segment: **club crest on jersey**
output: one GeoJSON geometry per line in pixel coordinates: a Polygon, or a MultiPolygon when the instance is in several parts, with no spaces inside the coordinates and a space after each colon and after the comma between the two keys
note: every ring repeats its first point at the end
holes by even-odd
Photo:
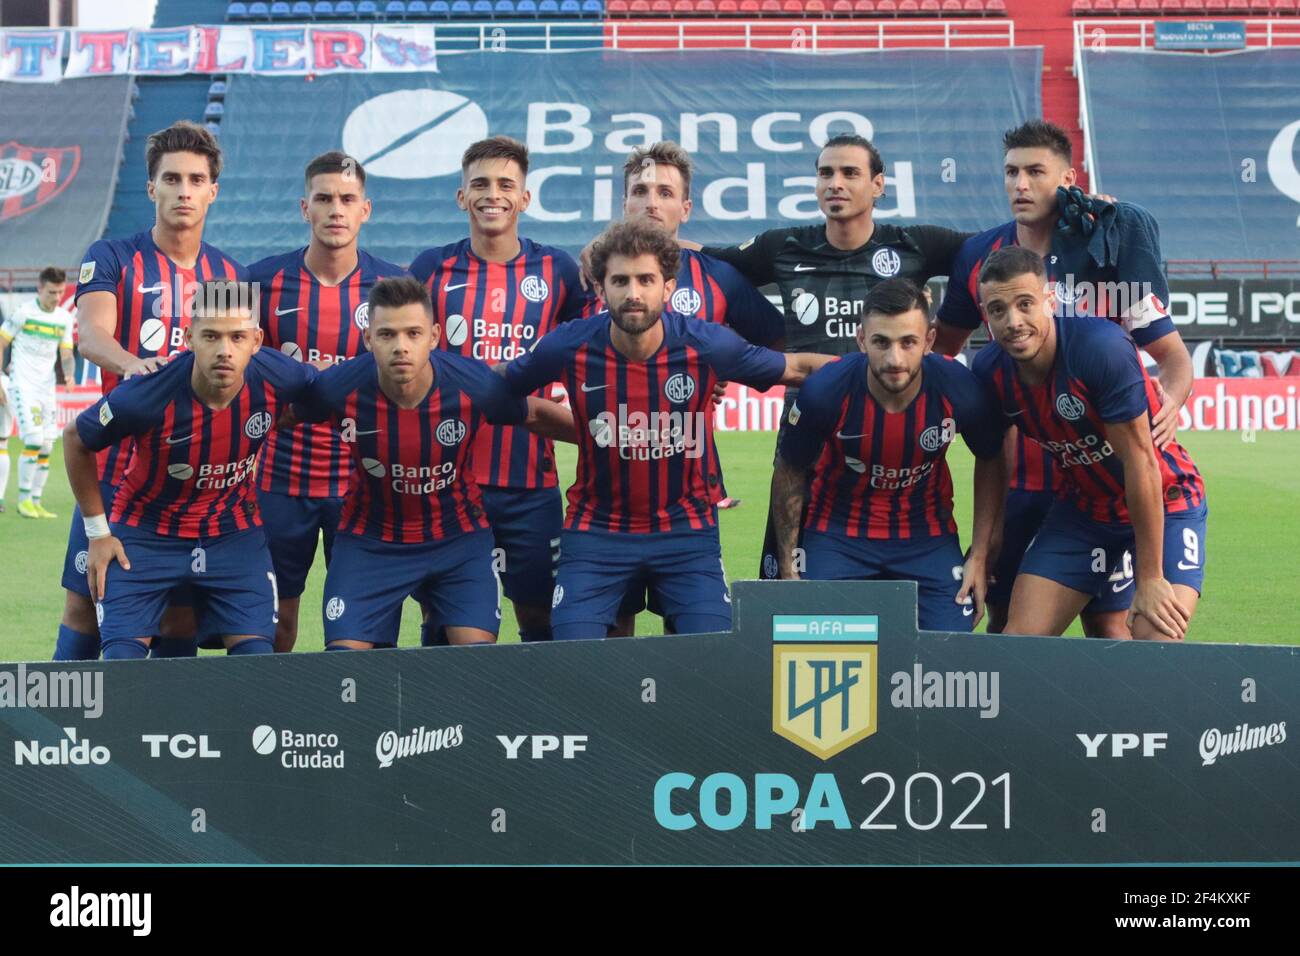
{"type": "Polygon", "coordinates": [[[1063,280],[1058,280],[1055,284],[1055,292],[1058,302],[1065,305],[1069,305],[1074,303],[1078,297],[1078,292],[1072,284],[1068,286],[1063,280]]]}
{"type": "Polygon", "coordinates": [[[90,281],[93,277],[95,272],[96,264],[93,260],[82,264],[79,272],[78,283],[83,284],[90,281]]]}
{"type": "Polygon", "coordinates": [[[678,288],[671,296],[670,303],[672,310],[680,314],[689,316],[694,315],[698,312],[702,304],[702,298],[696,290],[691,288],[678,288]]]}
{"type": "Polygon", "coordinates": [[[901,259],[898,253],[890,248],[882,248],[873,254],[871,262],[873,270],[881,277],[888,278],[897,274],[901,268],[901,259]]]}
{"type": "Polygon", "coordinates": [[[358,329],[364,331],[368,328],[369,322],[368,316],[369,306],[368,300],[359,304],[354,311],[354,323],[358,329]]]}
{"type": "MultiPolygon", "coordinates": [[[[66,190],[77,174],[80,162],[81,150],[79,146],[55,147],[28,146],[15,140],[0,144],[0,221],[12,219],[32,211],[49,202],[66,190]]],[[[89,281],[89,276],[79,281],[89,281]]]]}
{"type": "Polygon", "coordinates": [[[75,567],[78,573],[86,574],[88,567],[88,552],[84,550],[78,552],[75,558],[75,567]]]}
{"type": "Polygon", "coordinates": [[[254,440],[261,438],[270,430],[272,423],[272,418],[269,412],[263,411],[252,415],[245,424],[244,430],[247,437],[254,440]]]}
{"type": "Polygon", "coordinates": [[[563,586],[557,584],[553,590],[552,609],[556,608],[562,602],[564,594],[563,586]]]}
{"type": "Polygon", "coordinates": [[[665,384],[664,393],[671,402],[678,403],[685,403],[695,394],[696,384],[694,380],[684,373],[678,373],[671,376],[665,384]]]}
{"type": "Polygon", "coordinates": [[[775,615],[772,619],[773,656],[772,709],[772,731],[824,761],[877,732],[877,615],[829,616],[775,615]]]}
{"type": "Polygon", "coordinates": [[[925,429],[919,437],[919,443],[924,451],[933,452],[954,440],[955,436],[955,423],[950,419],[945,419],[942,425],[933,425],[925,429]]]}
{"type": "Polygon", "coordinates": [[[1061,417],[1070,421],[1075,421],[1083,417],[1086,411],[1086,407],[1081,399],[1069,393],[1061,393],[1056,400],[1056,410],[1061,417]]]}
{"type": "Polygon", "coordinates": [[[100,406],[99,415],[99,421],[102,426],[106,426],[112,421],[114,414],[106,401],[100,406]]]}
{"type": "Polygon", "coordinates": [[[523,278],[520,283],[519,291],[528,301],[536,303],[544,301],[549,296],[549,288],[545,280],[537,276],[529,276],[523,278]]]}
{"type": "Polygon", "coordinates": [[[448,419],[441,422],[436,429],[436,438],[443,446],[452,447],[458,444],[464,439],[467,429],[465,423],[458,419],[448,419]]]}
{"type": "Polygon", "coordinates": [[[330,598],[326,605],[325,612],[326,617],[332,621],[338,620],[343,614],[345,610],[345,601],[341,598],[336,596],[330,598]]]}

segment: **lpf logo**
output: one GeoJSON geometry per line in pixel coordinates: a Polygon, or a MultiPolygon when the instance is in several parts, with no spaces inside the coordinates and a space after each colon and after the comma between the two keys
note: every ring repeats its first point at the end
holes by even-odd
{"type": "Polygon", "coordinates": [[[927,452],[934,452],[953,441],[956,435],[956,422],[951,418],[945,418],[941,424],[930,426],[923,431],[918,439],[923,450],[927,452]]]}
{"type": "Polygon", "coordinates": [[[678,288],[671,297],[670,304],[672,310],[677,313],[690,316],[696,314],[702,306],[702,298],[696,290],[689,288],[678,288]]]}
{"type": "Polygon", "coordinates": [[[369,306],[367,301],[358,305],[354,311],[354,323],[358,329],[365,331],[369,326],[368,314],[369,306]]]}
{"type": "Polygon", "coordinates": [[[873,270],[880,276],[884,278],[892,277],[901,270],[901,258],[895,250],[888,248],[883,248],[874,253],[871,262],[873,270]]]}
{"type": "Polygon", "coordinates": [[[1083,401],[1076,396],[1068,393],[1061,393],[1056,400],[1056,410],[1061,417],[1070,421],[1075,421],[1081,418],[1085,413],[1086,409],[1083,401]]]}
{"type": "Polygon", "coordinates": [[[452,447],[458,444],[464,439],[467,429],[465,424],[460,419],[449,419],[441,422],[436,429],[436,438],[443,446],[452,447]]]}
{"type": "Polygon", "coordinates": [[[695,381],[684,373],[678,373],[671,376],[665,384],[665,395],[672,403],[685,403],[695,394],[696,388],[695,381]]]}
{"type": "Polygon", "coordinates": [[[528,301],[537,303],[545,300],[549,294],[549,288],[546,282],[542,278],[530,275],[525,277],[521,280],[519,288],[520,292],[528,301]]]}
{"type": "Polygon", "coordinates": [[[825,617],[793,615],[773,615],[773,732],[824,760],[866,738],[877,731],[877,656],[878,616],[864,615],[825,617]]]}
{"type": "Polygon", "coordinates": [[[262,437],[270,430],[272,423],[272,417],[269,412],[264,411],[255,414],[249,418],[245,424],[244,430],[246,435],[249,439],[256,440],[262,437]]]}

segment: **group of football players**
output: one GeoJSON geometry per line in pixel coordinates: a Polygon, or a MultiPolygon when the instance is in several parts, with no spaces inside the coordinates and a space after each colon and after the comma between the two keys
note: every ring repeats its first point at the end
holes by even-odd
{"type": "Polygon", "coordinates": [[[306,247],[243,267],[201,239],[206,213],[217,196],[222,152],[204,128],[184,121],[149,137],[147,189],[157,211],[152,229],[91,245],[77,280],[81,352],[103,370],[104,397],[65,428],[65,461],[77,501],[63,577],[67,597],[55,659],[190,656],[201,643],[241,655],[293,649],[304,586],[322,535],[327,566],[321,610],[328,650],[395,646],[406,597],[424,607],[423,644],[494,642],[504,592],[527,642],[630,634],[635,614],[647,606],[675,633],[729,630],[731,615],[716,514],[727,499],[712,431],[714,394],[727,382],[786,387],[762,576],[917,581],[922,628],[970,631],[990,607],[990,630],[1059,635],[1080,615],[1091,636],[1182,639],[1201,591],[1206,508],[1202,480],[1172,431],[1191,386],[1191,359],[1168,318],[1157,244],[1127,240],[1155,228],[1140,206],[1085,200],[1092,237],[1056,229],[1074,177],[1068,137],[1054,126],[1032,120],[1004,137],[1005,179],[1013,220],[980,235],[873,222],[885,165],[869,140],[834,136],[816,159],[820,224],[768,231],[738,246],[702,249],[679,235],[691,212],[691,158],[669,141],[635,149],[624,168],[624,215],[575,259],[517,233],[529,201],[527,148],[501,135],[469,146],[456,199],[468,217],[469,237],[419,253],[406,270],[361,250],[358,235],[372,211],[362,164],[338,151],[307,163],[300,211],[312,234],[306,247]],[[976,457],[971,545],[959,548],[945,451],[959,432],[976,457]],[[577,443],[577,476],[562,509],[552,443],[577,443]],[[991,338],[969,368],[952,358],[983,320],[991,338]],[[934,322],[921,286],[935,276],[950,280],[934,322]],[[1127,284],[1146,290],[1129,301],[1089,292],[1127,284]],[[776,283],[785,315],[757,291],[776,283]],[[1159,365],[1158,383],[1147,375],[1137,344],[1159,365]]]}

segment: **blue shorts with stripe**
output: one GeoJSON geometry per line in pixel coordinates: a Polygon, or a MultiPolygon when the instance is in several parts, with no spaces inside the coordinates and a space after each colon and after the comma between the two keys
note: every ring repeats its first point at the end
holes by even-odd
{"type": "Polygon", "coordinates": [[[278,602],[275,579],[263,532],[260,527],[215,537],[187,538],[165,536],[114,523],[111,531],[121,542],[131,567],[128,571],[115,561],[108,566],[103,596],[96,608],[102,647],[116,641],[156,636],[173,588],[184,583],[190,587],[199,628],[199,640],[231,634],[274,637],[278,602]]]}
{"type": "Polygon", "coordinates": [[[342,508],[343,497],[313,498],[289,495],[258,489],[257,494],[259,507],[282,599],[301,597],[316,554],[318,541],[323,534],[326,566],[331,561],[334,538],[342,508]]]}
{"type": "Polygon", "coordinates": [[[726,582],[717,527],[700,530],[635,534],[594,531],[564,531],[562,538],[559,566],[552,602],[551,623],[554,640],[603,638],[615,622],[621,602],[632,588],[648,589],[655,606],[661,609],[667,627],[677,634],[729,631],[731,626],[731,601],[726,582]]]}
{"type": "MultiPolygon", "coordinates": [[[[1124,595],[1124,600],[1131,603],[1133,578],[1126,575],[1126,552],[1136,553],[1133,529],[1128,523],[1104,523],[1093,520],[1066,501],[1058,500],[1053,505],[1021,562],[1020,573],[1040,576],[1094,597],[1112,593],[1124,595]]],[[[1208,508],[1203,504],[1194,510],[1166,514],[1164,518],[1163,557],[1163,577],[1172,584],[1182,584],[1201,592],[1204,578],[1208,508]]]]}
{"type": "Polygon", "coordinates": [[[563,500],[558,488],[518,488],[481,486],[485,512],[492,529],[496,547],[501,550],[503,559],[501,576],[504,594],[514,602],[527,606],[548,607],[554,588],[563,518],[563,500]]]}
{"type": "Polygon", "coordinates": [[[494,566],[492,533],[485,529],[438,540],[408,544],[386,542],[370,537],[342,533],[336,538],[322,598],[325,641],[350,640],[369,642],[381,647],[397,645],[404,600],[417,594],[435,619],[444,626],[477,628],[497,635],[500,623],[500,590],[494,566]]]}
{"type": "Polygon", "coordinates": [[[807,565],[801,577],[811,580],[912,580],[918,584],[918,625],[923,630],[967,632],[972,631],[974,604],[957,605],[956,597],[961,587],[964,560],[957,536],[948,534],[931,537],[879,539],[856,538],[804,528],[802,541],[807,565]]]}

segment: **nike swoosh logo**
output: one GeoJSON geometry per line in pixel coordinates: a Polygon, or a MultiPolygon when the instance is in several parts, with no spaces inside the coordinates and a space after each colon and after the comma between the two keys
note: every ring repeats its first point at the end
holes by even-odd
{"type": "Polygon", "coordinates": [[[137,286],[137,292],[143,294],[158,292],[163,291],[165,287],[162,283],[151,287],[137,286]]]}
{"type": "Polygon", "coordinates": [[[293,312],[300,311],[302,307],[293,307],[295,308],[283,309],[277,308],[274,315],[279,316],[293,312]]]}
{"type": "Polygon", "coordinates": [[[355,431],[354,434],[357,435],[365,435],[378,434],[380,431],[380,429],[373,429],[375,430],[359,431],[355,431]]]}
{"type": "Polygon", "coordinates": [[[816,271],[817,266],[804,266],[801,264],[797,264],[794,268],[794,272],[816,271]]]}
{"type": "Polygon", "coordinates": [[[1135,583],[1134,579],[1130,579],[1120,585],[1112,585],[1112,591],[1115,593],[1120,593],[1135,583]]]}
{"type": "Polygon", "coordinates": [[[1025,410],[1021,409],[1021,410],[1014,412],[1004,412],[1009,417],[1017,417],[1023,414],[1025,410]]]}
{"type": "Polygon", "coordinates": [[[1180,561],[1177,566],[1179,570],[1195,570],[1199,569],[1199,564],[1187,564],[1181,561],[1180,561]]]}
{"type": "Polygon", "coordinates": [[[193,436],[193,432],[182,437],[176,438],[169,436],[165,439],[167,445],[172,445],[189,441],[193,436]]]}
{"type": "Polygon", "coordinates": [[[580,387],[582,392],[586,393],[604,389],[609,387],[608,385],[596,386],[589,386],[585,383],[582,383],[580,387]]]}
{"type": "Polygon", "coordinates": [[[962,612],[964,616],[972,616],[974,608],[970,606],[962,606],[962,612]]]}
{"type": "Polygon", "coordinates": [[[443,292],[449,292],[468,287],[469,283],[461,283],[463,284],[454,285],[446,284],[443,288],[443,292]]]}
{"type": "Polygon", "coordinates": [[[855,439],[859,438],[866,437],[866,433],[855,435],[845,435],[841,433],[837,432],[836,437],[841,440],[846,440],[855,439]]]}

